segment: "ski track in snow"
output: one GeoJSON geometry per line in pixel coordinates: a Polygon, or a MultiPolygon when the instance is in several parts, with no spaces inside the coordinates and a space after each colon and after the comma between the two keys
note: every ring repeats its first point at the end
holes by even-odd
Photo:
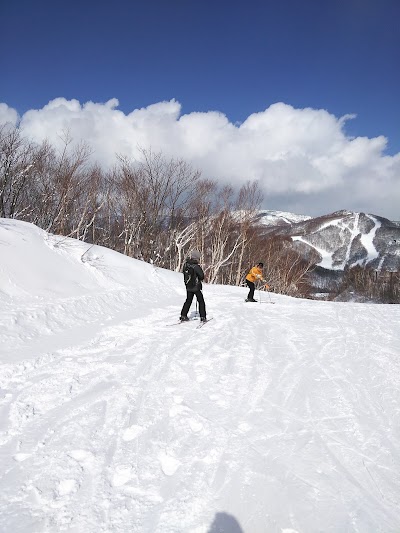
{"type": "Polygon", "coordinates": [[[5,362],[0,369],[0,532],[51,532],[208,533],[216,513],[227,512],[239,521],[242,533],[395,532],[400,530],[400,453],[398,449],[400,408],[399,307],[307,301],[272,295],[277,305],[244,304],[246,289],[212,286],[204,287],[208,313],[215,320],[196,331],[197,322],[166,328],[179,314],[184,290],[174,288],[161,272],[152,278],[153,287],[124,291],[114,288],[102,294],[13,309],[11,328],[5,313],[0,317],[9,328],[1,337],[5,362]],[[30,323],[31,338],[24,333],[24,320],[30,323]],[[82,325],[85,307],[89,319],[82,325]]]}
{"type": "Polygon", "coordinates": [[[390,329],[385,316],[375,312],[376,329],[373,335],[362,327],[370,328],[370,315],[377,307],[360,305],[354,318],[354,305],[326,304],[321,315],[319,303],[278,301],[278,306],[245,306],[234,299],[216,293],[208,299],[208,306],[223,311],[211,324],[197,332],[191,323],[165,331],[165,316],[176,314],[176,306],[155,310],[147,318],[130,318],[128,310],[119,323],[104,328],[81,345],[73,345],[10,367],[2,379],[1,421],[8,420],[2,440],[3,454],[14,458],[4,465],[1,483],[3,496],[10,499],[0,520],[12,530],[14,508],[26,513],[25,531],[208,531],[197,525],[211,505],[231,509],[246,519],[241,522],[244,532],[278,531],[283,516],[300,531],[352,531],[352,515],[355,531],[392,531],[399,522],[398,436],[393,410],[398,414],[398,381],[386,375],[389,363],[398,377],[395,347],[386,342],[390,329]],[[375,381],[380,390],[375,403],[370,401],[369,392],[375,381]],[[290,516],[308,516],[310,521],[294,524],[290,516]],[[338,507],[343,514],[343,523],[335,523],[338,507]],[[257,512],[247,517],[248,501],[257,512]],[[369,358],[374,349],[381,355],[375,360],[369,358]],[[248,342],[253,330],[257,331],[252,343],[248,342]],[[295,324],[292,320],[294,313],[301,316],[295,324]],[[356,320],[357,330],[350,326],[356,320]]]}

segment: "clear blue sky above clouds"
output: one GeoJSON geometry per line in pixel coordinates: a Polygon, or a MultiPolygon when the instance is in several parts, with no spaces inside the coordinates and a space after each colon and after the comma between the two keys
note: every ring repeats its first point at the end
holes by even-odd
{"type": "Polygon", "coordinates": [[[24,134],[36,141],[47,139],[53,144],[60,142],[62,132],[68,130],[75,141],[86,140],[94,150],[96,159],[104,166],[114,164],[116,152],[135,158],[139,146],[160,150],[169,156],[184,158],[204,175],[239,188],[246,180],[258,180],[264,193],[263,207],[312,215],[324,214],[341,209],[373,213],[400,221],[400,0],[107,0],[0,0],[0,121],[17,122],[19,113],[24,134]]]}
{"type": "Polygon", "coordinates": [[[323,108],[338,116],[354,112],[358,117],[346,124],[348,134],[372,137],[383,134],[389,138],[388,153],[400,152],[400,30],[400,0],[394,0],[230,0],[117,0],[113,1],[1,0],[1,73],[0,100],[13,107],[21,114],[31,108],[40,108],[57,96],[84,101],[104,102],[113,97],[118,98],[121,110],[126,112],[163,100],[177,99],[182,105],[182,112],[217,110],[225,113],[231,122],[242,121],[252,113],[263,110],[273,103],[281,101],[296,107],[323,108]]]}

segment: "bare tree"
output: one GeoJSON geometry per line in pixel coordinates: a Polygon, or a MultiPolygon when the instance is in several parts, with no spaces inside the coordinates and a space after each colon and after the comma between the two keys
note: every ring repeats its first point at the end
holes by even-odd
{"type": "Polygon", "coordinates": [[[307,275],[313,270],[318,259],[317,254],[311,254],[305,259],[298,251],[294,249],[293,244],[290,238],[283,239],[274,237],[266,239],[264,237],[259,247],[257,257],[262,257],[264,264],[264,275],[275,292],[292,296],[307,296],[310,289],[310,283],[307,275]]]}
{"type": "Polygon", "coordinates": [[[74,147],[70,136],[67,131],[63,137],[64,145],[63,149],[59,157],[54,161],[55,165],[53,177],[54,195],[54,203],[48,226],[46,230],[65,235],[69,233],[72,229],[70,221],[71,214],[74,210],[79,194],[82,194],[82,185],[87,167],[88,160],[91,153],[90,149],[86,143],[80,143],[74,147]]]}
{"type": "Polygon", "coordinates": [[[187,221],[187,210],[195,194],[196,184],[199,180],[201,174],[183,160],[166,159],[163,154],[141,149],[141,160],[133,162],[126,158],[119,157],[119,166],[115,173],[115,182],[118,194],[122,201],[121,210],[121,217],[123,221],[123,229],[121,233],[125,242],[125,253],[164,266],[176,268],[176,261],[175,240],[177,232],[182,231],[187,221]]]}
{"type": "Polygon", "coordinates": [[[34,204],[34,208],[31,217],[32,221],[47,231],[64,235],[75,233],[81,238],[80,231],[83,226],[85,217],[95,194],[94,177],[98,172],[95,167],[90,167],[88,162],[90,154],[90,149],[84,142],[73,147],[71,138],[65,133],[63,150],[59,153],[45,142],[43,156],[34,168],[34,174],[30,184],[30,193],[34,204]],[[85,212],[82,220],[82,210],[85,212]],[[79,226],[78,234],[75,230],[79,226]]]}
{"type": "Polygon", "coordinates": [[[143,244],[145,258],[149,259],[158,255],[157,262],[161,264],[160,257],[167,247],[170,251],[173,245],[172,232],[178,226],[193,195],[196,183],[200,177],[200,172],[194,169],[182,159],[166,159],[162,153],[155,153],[150,150],[141,150],[142,160],[139,166],[138,171],[148,192],[145,222],[145,238],[143,244]],[[159,242],[156,237],[161,234],[168,237],[168,241],[159,242]]]}
{"type": "Polygon", "coordinates": [[[196,222],[196,234],[188,244],[192,247],[196,247],[200,252],[206,262],[206,267],[209,262],[207,257],[208,253],[206,247],[209,234],[210,236],[212,220],[215,214],[218,192],[217,182],[209,179],[202,179],[197,182],[195,188],[192,200],[188,206],[189,216],[189,220],[196,222]]]}
{"type": "Polygon", "coordinates": [[[78,239],[83,240],[87,240],[89,233],[91,242],[96,242],[95,227],[95,222],[100,212],[103,208],[109,197],[109,193],[100,166],[94,165],[85,172],[81,173],[80,179],[75,185],[75,191],[73,203],[73,210],[70,214],[70,231],[69,236],[74,236],[78,239]]]}
{"type": "Polygon", "coordinates": [[[235,285],[240,285],[243,274],[243,262],[249,241],[256,234],[253,230],[254,222],[256,215],[260,208],[263,198],[258,182],[248,182],[240,189],[236,205],[236,211],[238,219],[239,231],[241,235],[241,243],[237,253],[235,285]]]}
{"type": "Polygon", "coordinates": [[[142,176],[130,160],[124,157],[118,156],[119,164],[113,171],[111,179],[113,187],[111,194],[114,202],[117,206],[115,214],[121,228],[119,236],[123,238],[123,253],[129,256],[139,259],[143,259],[142,250],[142,242],[145,230],[146,216],[148,201],[148,190],[142,176]]]}
{"type": "Polygon", "coordinates": [[[38,146],[30,142],[24,138],[19,128],[14,127],[9,124],[5,124],[0,127],[0,217],[11,218],[27,218],[31,208],[27,191],[30,187],[32,177],[39,162],[43,157],[46,149],[45,145],[38,146]]]}
{"type": "Polygon", "coordinates": [[[183,250],[187,244],[191,242],[195,236],[198,228],[197,222],[193,222],[188,226],[187,226],[182,230],[176,232],[174,237],[175,245],[177,250],[178,256],[176,263],[175,271],[180,271],[182,267],[183,259],[183,250]]]}
{"type": "Polygon", "coordinates": [[[220,269],[227,264],[240,245],[241,239],[241,235],[234,232],[235,223],[232,211],[232,201],[234,192],[231,186],[224,186],[220,193],[218,205],[216,207],[217,211],[210,221],[210,234],[208,252],[210,264],[206,269],[208,276],[208,280],[211,284],[216,282],[220,269]]]}

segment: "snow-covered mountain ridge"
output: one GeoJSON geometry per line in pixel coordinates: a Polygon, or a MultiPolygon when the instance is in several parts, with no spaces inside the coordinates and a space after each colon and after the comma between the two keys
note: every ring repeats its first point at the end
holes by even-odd
{"type": "Polygon", "coordinates": [[[279,211],[273,210],[263,210],[258,213],[256,219],[261,224],[269,226],[284,225],[296,223],[311,219],[312,217],[305,215],[301,215],[288,212],[279,211]]]}
{"type": "MultiPolygon", "coordinates": [[[[377,270],[400,272],[400,226],[396,223],[382,217],[375,215],[345,211],[340,211],[315,218],[305,217],[301,220],[297,220],[295,215],[287,214],[283,217],[273,215],[266,226],[266,236],[289,237],[293,240],[295,248],[305,255],[309,254],[311,248],[320,256],[319,266],[331,270],[340,270],[357,265],[370,267],[377,270]]],[[[264,224],[267,217],[263,214],[260,218],[260,222],[264,224]]]]}
{"type": "Polygon", "coordinates": [[[175,326],[185,295],[182,275],[151,266],[101,247],[51,235],[28,223],[0,219],[0,492],[0,531],[6,533],[317,533],[324,531],[332,533],[394,533],[400,529],[400,471],[398,409],[400,402],[400,362],[398,357],[400,306],[321,302],[271,295],[258,292],[259,304],[244,303],[246,288],[203,285],[208,315],[214,320],[198,331],[196,321],[175,326]]]}

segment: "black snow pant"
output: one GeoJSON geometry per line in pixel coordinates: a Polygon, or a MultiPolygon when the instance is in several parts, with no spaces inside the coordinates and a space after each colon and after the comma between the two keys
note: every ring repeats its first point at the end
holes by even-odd
{"type": "Polygon", "coordinates": [[[199,309],[200,317],[202,318],[206,318],[206,310],[204,298],[202,293],[200,290],[195,292],[191,292],[187,291],[187,297],[182,309],[181,314],[181,316],[187,317],[187,313],[188,313],[193,300],[193,297],[196,296],[199,305],[199,309]]]}
{"type": "Polygon", "coordinates": [[[247,279],[246,278],[246,283],[249,288],[249,293],[247,298],[250,299],[248,300],[254,299],[255,285],[255,284],[247,279]]]}

